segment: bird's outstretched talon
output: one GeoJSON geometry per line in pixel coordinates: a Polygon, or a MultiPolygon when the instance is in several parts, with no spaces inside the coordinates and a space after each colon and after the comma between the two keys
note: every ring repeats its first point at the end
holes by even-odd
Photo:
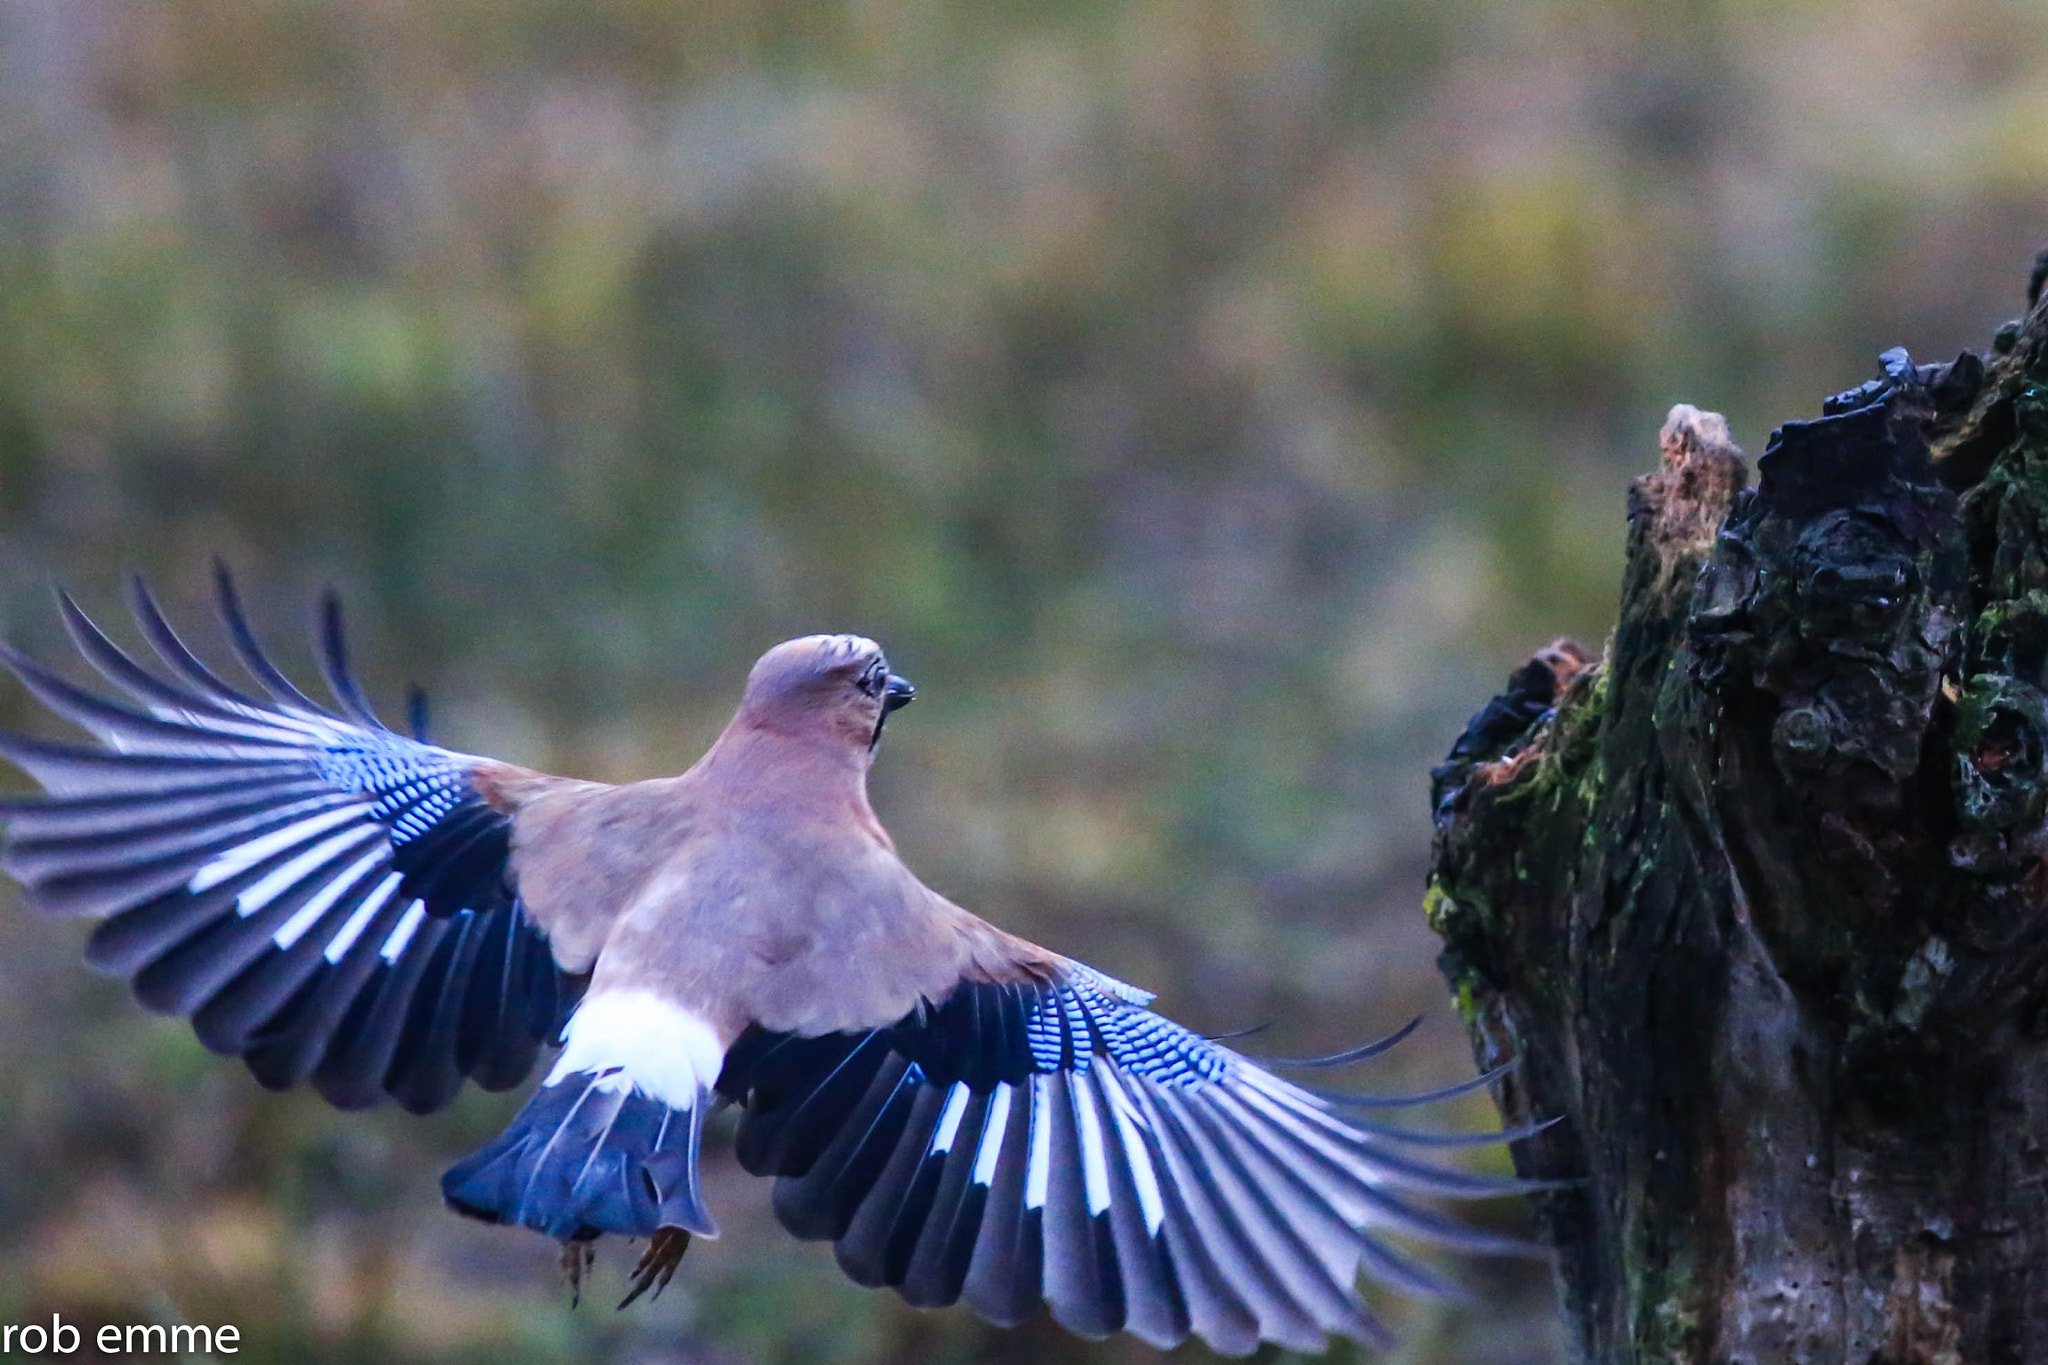
{"type": "Polygon", "coordinates": [[[631,1288],[617,1307],[622,1310],[652,1289],[650,1299],[658,1298],[672,1278],[690,1246],[692,1234],[686,1229],[674,1226],[662,1226],[655,1231],[630,1277],[631,1288]]]}
{"type": "Polygon", "coordinates": [[[568,1239],[562,1243],[561,1267],[572,1293],[571,1308],[579,1307],[583,1280],[594,1264],[594,1239],[568,1239]]]}

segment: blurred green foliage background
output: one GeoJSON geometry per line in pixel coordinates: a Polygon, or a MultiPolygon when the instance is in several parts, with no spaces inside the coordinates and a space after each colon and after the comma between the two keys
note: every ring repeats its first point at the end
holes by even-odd
{"type": "MultiPolygon", "coordinates": [[[[1555,634],[1604,635],[1618,578],[1624,490],[1675,400],[1726,411],[1745,445],[1866,375],[1884,345],[1943,359],[2016,311],[2027,258],[2048,232],[2048,9],[2033,0],[1104,0],[0,0],[0,625],[47,658],[63,654],[45,590],[54,575],[111,615],[130,569],[197,621],[210,556],[237,564],[281,654],[303,665],[306,609],[324,582],[346,590],[373,693],[427,685],[446,741],[561,772],[616,779],[679,771],[715,733],[755,652],[787,634],[849,628],[879,637],[925,699],[889,732],[876,798],[913,866],[956,900],[1161,993],[1165,1010],[1210,1030],[1277,1018],[1272,1050],[1342,1045],[1428,1012],[1425,1030],[1364,1079],[1391,1088],[1470,1074],[1418,906],[1429,765],[1510,666],[1555,634]]],[[[343,1361],[1142,1361],[1148,1349],[916,1312],[841,1282],[825,1248],[792,1244],[767,1222],[766,1192],[713,1152],[711,1193],[727,1227],[651,1310],[609,1312],[624,1260],[609,1247],[593,1300],[571,1313],[542,1239],[469,1225],[438,1208],[437,1170],[508,1117],[517,1097],[471,1095],[436,1120],[330,1113],[309,1095],[276,1097],[74,964],[82,928],[34,921],[0,905],[0,1320],[235,1322],[255,1359],[343,1361]]],[[[1413,1362],[1537,1365],[1563,1351],[1542,1269],[1472,1266],[1470,1306],[1391,1305],[1413,1362]]],[[[41,729],[12,690],[0,721],[41,729]]],[[[1484,1101],[1439,1118],[1487,1124],[1484,1101]]]]}

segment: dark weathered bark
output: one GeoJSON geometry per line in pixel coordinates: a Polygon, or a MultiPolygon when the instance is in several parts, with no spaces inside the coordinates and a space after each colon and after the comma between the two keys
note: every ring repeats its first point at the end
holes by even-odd
{"type": "Polygon", "coordinates": [[[1477,718],[1436,777],[1438,835],[1428,908],[1447,945],[1442,960],[1486,1064],[1520,1058],[1502,1096],[1511,1120],[1563,1119],[1519,1153],[1526,1173],[1584,1179],[1542,1201],[1573,1329],[1586,1360],[1931,1365],[2048,1362],[2048,578],[2048,315],[2036,276],[2027,320],[2002,329],[1989,355],[1926,368],[1888,352],[1883,377],[1772,435],[1753,488],[1719,418],[1677,408],[1663,435],[1664,466],[1632,489],[1620,624],[1597,663],[1565,644],[1540,653],[1477,718]]]}

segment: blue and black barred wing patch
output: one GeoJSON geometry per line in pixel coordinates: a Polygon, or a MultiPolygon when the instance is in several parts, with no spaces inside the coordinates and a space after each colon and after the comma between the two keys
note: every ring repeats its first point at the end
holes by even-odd
{"type": "Polygon", "coordinates": [[[1164,1348],[1195,1334],[1224,1353],[1247,1353],[1264,1340],[1316,1352],[1334,1335],[1385,1347],[1391,1338],[1355,1292],[1360,1272],[1401,1291],[1439,1296],[1458,1289],[1385,1239],[1389,1230],[1469,1252],[1528,1252],[1525,1245],[1464,1226],[1416,1197],[1483,1198],[1529,1188],[1417,1160],[1414,1147],[1473,1142],[1375,1125],[1355,1111],[1435,1096],[1380,1099],[1307,1089],[1150,1011],[1144,994],[1077,965],[1057,982],[962,982],[950,996],[885,1029],[808,1038],[750,1030],[730,1049],[720,1089],[745,1106],[737,1155],[751,1173],[777,1176],[775,1210],[793,1233],[834,1243],[840,1265],[860,1284],[890,1286],[921,1307],[965,1301],[995,1323],[1014,1324],[1045,1302],[1067,1328],[1096,1337],[1124,1329],[1164,1348]]]}
{"type": "Polygon", "coordinates": [[[65,624],[83,657],[127,696],[118,702],[81,688],[2,645],[0,657],[46,707],[93,734],[97,744],[62,743],[0,733],[0,753],[42,783],[45,796],[7,801],[4,865],[43,912],[101,919],[86,952],[94,966],[129,979],[146,1006],[189,1017],[208,1048],[241,1057],[264,1085],[281,1089],[307,1078],[335,1105],[358,1108],[389,1096],[416,1113],[441,1108],[469,1077],[488,1089],[507,1089],[525,1076],[581,986],[558,970],[544,938],[521,910],[508,874],[509,819],[481,801],[471,778],[480,761],[389,730],[373,712],[347,669],[338,604],[326,602],[320,656],[339,708],[326,708],[295,687],[259,650],[225,571],[218,574],[219,605],[232,648],[260,690],[251,693],[223,678],[180,640],[140,582],[135,587],[137,623],[163,666],[151,671],[112,643],[67,596],[59,595],[65,624]]]}

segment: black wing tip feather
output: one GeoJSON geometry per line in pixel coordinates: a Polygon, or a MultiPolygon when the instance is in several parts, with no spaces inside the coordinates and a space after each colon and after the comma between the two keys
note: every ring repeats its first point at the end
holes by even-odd
{"type": "Polygon", "coordinates": [[[246,631],[246,620],[240,591],[231,568],[223,556],[215,555],[209,560],[217,611],[232,631],[239,622],[246,631]]]}
{"type": "Polygon", "coordinates": [[[74,646],[83,657],[111,681],[119,681],[108,668],[110,662],[116,671],[127,671],[147,677],[143,670],[121,650],[63,586],[53,583],[52,590],[61,622],[74,646]]]}
{"type": "Polygon", "coordinates": [[[1417,1015],[1391,1033],[1352,1048],[1321,1056],[1293,1058],[1283,1057],[1254,1057],[1250,1059],[1266,1067],[1290,1070],[1327,1070],[1343,1068],[1386,1053],[1413,1035],[1423,1022],[1424,1016],[1417,1015]]]}
{"type": "Polygon", "coordinates": [[[337,700],[352,718],[382,731],[387,728],[376,714],[349,666],[343,600],[338,589],[330,585],[322,590],[318,630],[321,667],[329,687],[337,700]]]}
{"type": "Polygon", "coordinates": [[[1419,1130],[1399,1126],[1368,1123],[1346,1115],[1346,1123],[1373,1138],[1419,1147],[1449,1149],[1510,1145],[1539,1135],[1564,1121],[1562,1116],[1504,1129],[1472,1132],[1419,1130]]]}
{"type": "Polygon", "coordinates": [[[0,661],[44,707],[65,720],[95,735],[100,753],[126,758],[142,753],[162,754],[161,741],[186,734],[184,727],[82,687],[5,641],[0,639],[0,661]],[[133,751],[118,748],[108,737],[117,735],[143,738],[149,745],[133,751]]]}
{"type": "Polygon", "coordinates": [[[1387,1095],[1353,1092],[1304,1085],[1300,1088],[1321,1100],[1341,1108],[1370,1109],[1414,1107],[1461,1097],[1489,1087],[1518,1069],[1522,1059],[1514,1058],[1469,1079],[1426,1091],[1387,1095]]]}
{"type": "Polygon", "coordinates": [[[242,665],[280,707],[334,720],[335,714],[299,688],[276,665],[263,650],[249,622],[241,594],[231,571],[223,558],[216,556],[212,564],[217,611],[227,631],[230,645],[242,665]]]}
{"type": "Polygon", "coordinates": [[[31,671],[42,671],[39,663],[4,637],[0,637],[0,662],[25,682],[27,681],[25,674],[31,671]]]}
{"type": "Polygon", "coordinates": [[[81,628],[98,634],[98,629],[65,585],[59,580],[52,578],[47,585],[57,608],[61,621],[69,628],[81,628]]]}
{"type": "Polygon", "coordinates": [[[1246,1026],[1214,1033],[1209,1033],[1201,1035],[1206,1042],[1216,1042],[1235,1041],[1265,1033],[1273,1027],[1275,1021],[1268,1019],[1246,1026]]]}
{"type": "MultiPolygon", "coordinates": [[[[60,587],[56,593],[61,619],[76,651],[108,682],[131,697],[153,708],[169,707],[173,713],[200,714],[221,718],[233,716],[232,706],[243,699],[213,678],[194,658],[191,667],[184,667],[182,643],[172,640],[170,649],[156,634],[156,627],[139,601],[134,607],[137,624],[175,674],[181,674],[185,686],[161,677],[120,646],[60,587]]],[[[162,632],[170,634],[167,624],[162,632]]]]}
{"type": "Polygon", "coordinates": [[[178,634],[147,585],[146,580],[138,573],[130,578],[130,605],[132,613],[152,648],[163,663],[188,683],[206,693],[237,706],[262,708],[264,703],[223,678],[195,653],[178,634]]]}
{"type": "Polygon", "coordinates": [[[406,714],[411,738],[420,743],[431,743],[431,712],[428,693],[416,683],[408,687],[406,714]]]}
{"type": "MultiPolygon", "coordinates": [[[[28,765],[22,759],[76,759],[88,762],[114,757],[98,746],[28,735],[8,730],[0,730],[0,756],[27,770],[28,765]]],[[[41,805],[58,798],[29,793],[8,797],[10,802],[41,805]]],[[[12,668],[11,647],[0,639],[0,664],[12,668]]]]}
{"type": "MultiPolygon", "coordinates": [[[[176,633],[140,574],[131,576],[132,609],[138,624],[161,658],[189,682],[219,694],[219,698],[180,696],[168,699],[205,705],[216,699],[261,707],[275,706],[336,720],[336,714],[299,689],[264,652],[249,621],[242,594],[227,563],[217,555],[212,562],[216,607],[237,658],[272,699],[267,704],[239,692],[207,667],[176,633]]],[[[118,647],[61,583],[50,584],[62,624],[80,654],[109,680],[132,691],[137,684],[164,697],[177,690],[148,672],[118,647]]],[[[323,594],[321,623],[317,633],[320,665],[349,719],[385,730],[347,667],[340,595],[331,587],[323,594]]],[[[73,693],[103,706],[109,704],[81,691],[29,655],[0,638],[0,660],[36,692],[38,686],[73,693]]]]}

